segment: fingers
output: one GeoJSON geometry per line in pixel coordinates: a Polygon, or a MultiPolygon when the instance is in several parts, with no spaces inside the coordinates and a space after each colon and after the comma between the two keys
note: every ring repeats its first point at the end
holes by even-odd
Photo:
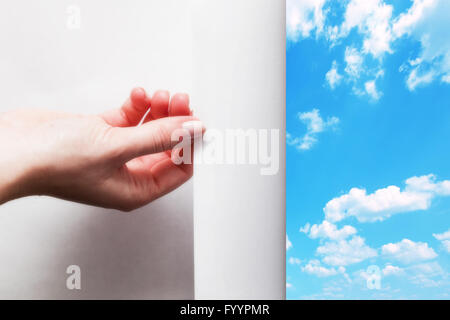
{"type": "Polygon", "coordinates": [[[107,123],[114,127],[121,127],[136,126],[150,107],[151,109],[144,122],[169,116],[186,116],[191,114],[189,106],[189,96],[184,93],[177,93],[170,99],[170,92],[163,90],[159,90],[154,93],[152,99],[143,88],[138,87],[133,89],[130,94],[130,96],[125,102],[120,109],[112,110],[105,112],[101,116],[107,123]]]}
{"type": "Polygon", "coordinates": [[[204,133],[204,129],[199,121],[195,118],[191,116],[178,116],[174,117],[167,117],[148,122],[139,127],[117,128],[113,128],[114,130],[110,135],[112,152],[117,155],[119,159],[122,163],[140,156],[161,152],[171,149],[180,142],[177,140],[172,140],[172,134],[178,129],[184,129],[184,131],[179,131],[176,133],[190,135],[192,140],[195,135],[204,133]]]}
{"type": "MultiPolygon", "coordinates": [[[[185,182],[192,176],[193,170],[192,165],[181,164],[176,166],[167,156],[149,166],[140,164],[134,160],[129,162],[124,166],[120,167],[120,171],[117,171],[117,175],[105,185],[109,189],[106,197],[102,202],[106,203],[106,207],[113,207],[125,211],[130,211],[146,204],[164,195],[178,187],[185,182]],[[111,194],[117,195],[111,198],[111,194]],[[131,164],[135,162],[135,166],[131,164]]],[[[101,197],[96,196],[94,200],[99,201],[101,197]]]]}
{"type": "Polygon", "coordinates": [[[151,98],[147,94],[143,88],[134,88],[131,92],[129,98],[125,102],[120,109],[111,110],[104,113],[101,116],[107,123],[114,127],[122,127],[133,126],[137,125],[146,112],[151,106],[151,98]]]}
{"type": "Polygon", "coordinates": [[[152,101],[152,107],[150,113],[152,119],[157,119],[161,118],[169,116],[168,115],[168,111],[169,105],[170,95],[168,91],[158,90],[153,94],[152,101]]]}
{"type": "Polygon", "coordinates": [[[122,112],[124,116],[128,121],[129,126],[137,125],[146,112],[151,106],[151,99],[147,95],[144,89],[140,88],[136,88],[132,90],[129,98],[122,107],[122,112]]]}
{"type": "Polygon", "coordinates": [[[190,112],[189,101],[189,97],[187,94],[183,93],[178,93],[174,95],[170,101],[169,110],[169,116],[181,116],[190,115],[191,111],[190,112]]]}
{"type": "Polygon", "coordinates": [[[166,158],[165,160],[160,161],[153,166],[152,165],[151,172],[152,176],[157,188],[156,189],[153,195],[156,198],[161,196],[173,190],[178,187],[185,182],[192,176],[193,172],[193,166],[190,164],[182,164],[178,165],[174,164],[170,158],[166,158]]]}
{"type": "Polygon", "coordinates": [[[143,202],[147,203],[173,190],[188,180],[193,175],[193,165],[184,163],[177,165],[164,152],[137,158],[131,161],[127,162],[126,167],[133,178],[132,181],[145,181],[145,182],[134,184],[133,185],[140,189],[148,183],[152,186],[137,191],[136,193],[141,194],[141,191],[145,193],[141,196],[146,200],[143,202]]]}

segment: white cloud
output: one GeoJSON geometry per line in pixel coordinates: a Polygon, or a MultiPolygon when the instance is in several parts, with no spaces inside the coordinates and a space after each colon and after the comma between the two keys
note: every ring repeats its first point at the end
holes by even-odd
{"type": "Polygon", "coordinates": [[[448,83],[447,79],[450,80],[450,39],[448,36],[448,18],[450,14],[450,1],[446,0],[414,0],[412,6],[404,13],[400,15],[393,23],[393,32],[396,38],[407,35],[421,43],[421,52],[418,58],[421,61],[410,71],[406,82],[408,89],[412,91],[420,85],[427,85],[439,77],[443,83],[448,83]]]}
{"type": "MultiPolygon", "coordinates": [[[[333,47],[338,39],[349,36],[351,30],[356,29],[358,33],[362,36],[362,46],[358,49],[353,43],[346,47],[345,51],[344,60],[346,64],[345,69],[345,78],[353,82],[353,92],[357,95],[367,95],[374,101],[378,100],[382,94],[377,88],[376,84],[376,80],[379,76],[379,72],[375,74],[373,69],[365,67],[365,56],[370,54],[377,59],[375,70],[381,68],[382,58],[385,52],[392,53],[390,45],[392,41],[391,20],[393,6],[384,3],[382,0],[349,0],[345,8],[344,20],[340,27],[327,27],[327,37],[331,42],[333,47]],[[367,79],[367,76],[375,76],[375,79],[367,79]]],[[[326,75],[332,89],[337,85],[329,81],[328,78],[333,79],[334,72],[338,71],[333,67],[326,75]]]]}
{"type": "Polygon", "coordinates": [[[336,275],[340,273],[344,273],[345,272],[345,268],[344,267],[334,268],[329,268],[322,266],[319,260],[310,260],[307,265],[301,268],[303,272],[307,272],[306,273],[315,275],[319,277],[326,277],[336,275]]]}
{"type": "Polygon", "coordinates": [[[359,88],[355,85],[354,84],[353,91],[355,94],[360,96],[364,95],[368,95],[373,101],[377,101],[382,95],[382,94],[377,88],[376,82],[378,78],[384,76],[384,71],[383,69],[379,69],[375,74],[375,70],[370,70],[365,72],[375,77],[366,81],[364,84],[364,88],[362,89],[359,88]]]}
{"type": "Polygon", "coordinates": [[[367,93],[373,100],[377,100],[380,98],[381,94],[382,93],[378,92],[376,87],[375,80],[370,80],[372,81],[367,81],[365,84],[365,89],[367,93]]]}
{"type": "Polygon", "coordinates": [[[326,0],[287,0],[286,5],[286,28],[288,40],[296,42],[301,38],[306,38],[315,32],[317,35],[321,33],[324,26],[325,16],[324,7],[326,0]]]}
{"type": "Polygon", "coordinates": [[[421,72],[418,68],[414,68],[409,74],[406,83],[407,86],[410,91],[415,91],[416,87],[431,83],[433,80],[435,76],[435,72],[433,70],[429,70],[426,72],[419,74],[421,72]]]}
{"type": "Polygon", "coordinates": [[[301,260],[299,258],[291,257],[290,257],[288,261],[289,263],[293,265],[297,265],[301,264],[301,260]]]}
{"type": "Polygon", "coordinates": [[[328,118],[325,122],[321,117],[318,109],[313,109],[312,111],[301,113],[298,114],[299,119],[305,123],[307,127],[307,131],[311,133],[319,133],[325,130],[326,128],[331,127],[336,124],[337,124],[339,120],[335,117],[328,118]]]}
{"type": "Polygon", "coordinates": [[[446,83],[450,83],[450,74],[446,74],[448,75],[443,75],[441,79],[442,82],[446,83]]]}
{"type": "Polygon", "coordinates": [[[439,234],[433,234],[434,237],[438,240],[450,240],[450,228],[449,230],[443,233],[439,234]]]}
{"type": "Polygon", "coordinates": [[[421,242],[414,242],[408,239],[404,239],[397,243],[389,243],[382,246],[381,250],[383,255],[388,258],[394,259],[403,263],[407,264],[420,261],[429,260],[438,256],[433,249],[429,247],[427,243],[421,242]]]}
{"type": "Polygon", "coordinates": [[[357,28],[358,32],[363,36],[363,49],[364,53],[369,53],[376,58],[380,57],[386,52],[392,52],[390,46],[392,39],[392,34],[390,25],[390,21],[392,14],[392,6],[386,4],[381,0],[351,0],[347,5],[344,17],[344,21],[341,26],[341,36],[347,36],[353,28],[357,28]]]}
{"type": "Polygon", "coordinates": [[[363,62],[363,58],[356,48],[352,47],[346,47],[345,54],[345,60],[346,64],[345,71],[349,76],[351,78],[355,79],[359,77],[363,69],[362,66],[363,62]]]}
{"type": "Polygon", "coordinates": [[[393,23],[393,27],[392,27],[395,37],[400,37],[406,34],[410,34],[412,30],[416,25],[426,14],[430,10],[436,5],[438,1],[434,0],[414,0],[413,4],[408,10],[408,11],[401,14],[397,17],[393,23]]]}
{"type": "Polygon", "coordinates": [[[293,246],[290,240],[289,241],[287,234],[286,237],[286,250],[289,250],[292,246],[293,248],[293,246]]]}
{"type": "Polygon", "coordinates": [[[431,275],[436,275],[444,273],[444,272],[441,266],[435,261],[431,262],[429,262],[417,264],[408,268],[408,271],[411,271],[415,273],[419,273],[431,275]]]}
{"type": "Polygon", "coordinates": [[[298,230],[303,233],[308,233],[310,228],[310,223],[306,223],[305,226],[302,227],[298,230]]]}
{"type": "Polygon", "coordinates": [[[447,274],[442,268],[436,261],[432,261],[415,265],[410,267],[406,270],[409,277],[408,277],[411,282],[422,287],[436,287],[444,285],[447,277],[447,274]]]}
{"type": "MultiPolygon", "coordinates": [[[[448,37],[448,18],[450,14],[450,0],[413,0],[410,8],[393,17],[393,5],[389,4],[382,0],[351,0],[343,1],[344,12],[343,21],[340,25],[326,25],[327,11],[327,0],[287,0],[287,34],[289,40],[294,41],[312,36],[322,35],[330,42],[330,47],[334,47],[339,40],[348,37],[353,29],[363,38],[354,41],[346,48],[345,57],[346,66],[345,71],[348,77],[356,83],[360,77],[366,56],[370,55],[377,60],[378,67],[382,66],[384,54],[393,54],[393,43],[406,36],[421,43],[421,51],[416,60],[421,60],[418,64],[410,66],[406,80],[406,86],[411,92],[420,86],[424,86],[438,79],[443,83],[450,83],[450,37],[448,37]]],[[[368,93],[372,98],[379,97],[379,93],[375,88],[375,84],[365,79],[361,79],[366,86],[366,90],[353,86],[353,90],[358,93],[368,93]]],[[[326,78],[332,89],[342,80],[336,69],[332,68],[328,71],[326,78]]],[[[370,74],[370,69],[364,72],[370,74]]]]}
{"type": "Polygon", "coordinates": [[[366,245],[364,239],[358,236],[354,236],[351,240],[343,240],[328,242],[323,245],[318,247],[316,251],[318,254],[323,256],[323,261],[329,265],[338,266],[344,266],[360,262],[368,258],[377,256],[377,251],[371,248],[366,245]]]}
{"type": "Polygon", "coordinates": [[[337,68],[337,62],[335,61],[333,61],[331,69],[326,73],[325,77],[331,89],[333,89],[339,84],[342,79],[342,75],[339,74],[337,68]]]}
{"type": "Polygon", "coordinates": [[[325,38],[331,42],[331,47],[334,46],[339,37],[339,30],[338,26],[327,26],[325,33],[325,38]]]}
{"type": "Polygon", "coordinates": [[[292,288],[292,284],[290,283],[286,283],[286,288],[292,288]]]}
{"type": "Polygon", "coordinates": [[[302,142],[302,138],[292,136],[288,131],[286,134],[286,142],[288,145],[295,146],[298,148],[299,146],[302,142]]]}
{"type": "Polygon", "coordinates": [[[286,136],[286,141],[288,145],[294,146],[299,150],[309,150],[317,141],[317,135],[322,132],[326,130],[335,128],[339,122],[339,119],[336,117],[329,117],[326,121],[321,117],[318,109],[314,109],[308,112],[300,113],[298,115],[299,120],[303,122],[306,126],[307,130],[304,136],[300,138],[298,137],[292,137],[288,132],[286,136]]]}
{"type": "Polygon", "coordinates": [[[400,276],[404,277],[412,283],[419,286],[424,287],[435,287],[444,285],[447,277],[447,273],[443,270],[439,263],[435,261],[420,263],[405,268],[401,268],[396,266],[391,265],[387,265],[382,271],[384,276],[400,276]]]}
{"type": "Polygon", "coordinates": [[[432,173],[428,175],[420,176],[419,177],[415,176],[410,178],[406,180],[406,185],[408,190],[419,192],[425,192],[432,193],[436,195],[446,196],[450,194],[450,180],[444,180],[436,183],[436,177],[432,173]]]}
{"type": "Polygon", "coordinates": [[[428,209],[434,197],[450,195],[450,180],[445,180],[437,183],[435,176],[431,174],[419,177],[413,177],[406,180],[404,191],[396,186],[390,186],[377,190],[371,194],[367,194],[366,189],[352,188],[349,193],[333,199],[328,202],[323,210],[327,221],[335,222],[353,216],[360,222],[372,222],[385,220],[394,214],[405,212],[428,209]]]}
{"type": "Polygon", "coordinates": [[[325,220],[321,224],[317,225],[317,224],[312,225],[311,227],[306,229],[304,227],[303,230],[307,233],[309,232],[308,236],[313,239],[320,238],[325,238],[333,240],[339,240],[347,238],[348,236],[356,234],[357,231],[354,227],[347,225],[339,229],[333,224],[325,220]]]}
{"type": "Polygon", "coordinates": [[[378,190],[371,194],[367,194],[365,189],[352,188],[348,194],[343,195],[328,202],[324,210],[327,219],[331,221],[339,221],[350,216],[355,216],[361,222],[368,222],[381,221],[396,213],[410,211],[427,209],[429,206],[430,194],[403,192],[397,186],[389,186],[389,187],[378,190]]]}
{"type": "Polygon", "coordinates": [[[450,252],[450,228],[449,230],[443,233],[439,234],[433,234],[434,237],[438,240],[440,240],[445,249],[449,254],[450,252]]]}
{"type": "Polygon", "coordinates": [[[386,265],[383,269],[382,272],[384,276],[398,275],[402,275],[404,274],[404,270],[401,268],[397,266],[390,265],[386,265]]]}

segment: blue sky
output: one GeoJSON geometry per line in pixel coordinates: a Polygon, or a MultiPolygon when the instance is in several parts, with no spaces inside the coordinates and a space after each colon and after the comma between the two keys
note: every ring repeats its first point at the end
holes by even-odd
{"type": "Polygon", "coordinates": [[[450,39],[448,35],[450,10],[450,0],[351,0],[343,1],[321,0],[287,0],[287,195],[287,299],[450,299],[450,39]]]}

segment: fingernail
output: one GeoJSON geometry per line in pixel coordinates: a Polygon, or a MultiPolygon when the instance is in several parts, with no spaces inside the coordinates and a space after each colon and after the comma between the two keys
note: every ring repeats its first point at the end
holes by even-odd
{"type": "Polygon", "coordinates": [[[205,129],[202,122],[200,121],[187,121],[182,124],[182,128],[188,130],[191,136],[195,138],[201,137],[202,136],[205,129]]]}

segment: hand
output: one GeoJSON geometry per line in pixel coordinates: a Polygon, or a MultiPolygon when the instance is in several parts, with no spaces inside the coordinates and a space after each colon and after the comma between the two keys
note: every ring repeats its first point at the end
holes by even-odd
{"type": "Polygon", "coordinates": [[[0,203],[28,195],[47,195],[92,205],[129,211],[144,205],[178,187],[190,178],[193,172],[192,164],[175,165],[171,159],[171,150],[179,141],[171,141],[171,135],[174,130],[184,127],[193,135],[192,122],[195,118],[190,115],[189,98],[186,94],[175,94],[171,99],[167,91],[158,91],[150,98],[142,88],[136,88],[131,93],[129,98],[120,109],[110,111],[100,115],[78,115],[59,112],[31,109],[0,113],[0,203]],[[151,105],[151,110],[142,126],[136,126],[151,105]]]}

